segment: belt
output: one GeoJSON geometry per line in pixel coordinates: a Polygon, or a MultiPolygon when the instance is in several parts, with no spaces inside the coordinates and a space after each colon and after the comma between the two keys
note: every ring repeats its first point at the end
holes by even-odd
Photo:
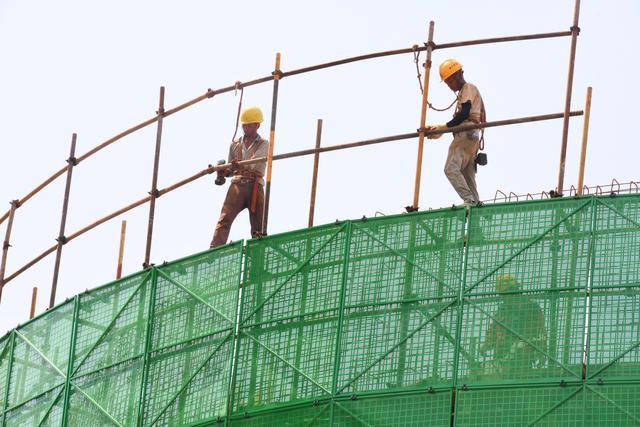
{"type": "Polygon", "coordinates": [[[255,214],[257,206],[257,196],[258,190],[262,176],[258,174],[247,174],[241,175],[239,174],[234,176],[234,179],[238,178],[239,180],[235,182],[238,183],[245,184],[253,181],[252,195],[250,205],[250,213],[255,214]]]}

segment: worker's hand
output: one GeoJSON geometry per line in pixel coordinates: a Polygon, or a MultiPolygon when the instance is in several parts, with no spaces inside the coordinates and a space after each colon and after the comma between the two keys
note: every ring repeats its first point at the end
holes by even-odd
{"type": "Polygon", "coordinates": [[[230,162],[230,167],[228,167],[232,170],[235,170],[239,168],[238,161],[239,160],[235,159],[230,162]]]}
{"type": "MultiPolygon", "coordinates": [[[[437,125],[427,126],[426,129],[428,131],[447,129],[447,125],[445,124],[441,124],[437,125]]],[[[426,137],[429,139],[438,139],[443,135],[441,134],[433,134],[426,137]]]]}

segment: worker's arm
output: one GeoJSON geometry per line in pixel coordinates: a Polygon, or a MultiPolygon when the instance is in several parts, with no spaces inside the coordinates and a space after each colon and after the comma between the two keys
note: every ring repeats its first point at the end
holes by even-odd
{"type": "MultiPolygon", "coordinates": [[[[457,112],[453,118],[453,119],[445,124],[433,126],[428,126],[426,130],[439,130],[448,128],[456,126],[464,122],[469,116],[471,108],[471,101],[469,100],[461,104],[460,112],[457,112]]],[[[436,139],[440,138],[443,134],[435,134],[428,136],[428,139],[436,139]]]]}
{"type": "Polygon", "coordinates": [[[448,128],[459,125],[469,118],[469,116],[471,109],[471,99],[461,104],[460,109],[450,121],[445,124],[448,128]]]}

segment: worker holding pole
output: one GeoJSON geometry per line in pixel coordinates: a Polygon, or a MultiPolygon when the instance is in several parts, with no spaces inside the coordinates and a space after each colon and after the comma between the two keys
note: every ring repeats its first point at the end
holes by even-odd
{"type": "MultiPolygon", "coordinates": [[[[454,138],[449,148],[448,154],[444,169],[445,174],[458,194],[462,199],[465,205],[477,205],[481,204],[476,184],[476,164],[486,165],[486,155],[478,157],[478,151],[481,147],[481,130],[471,130],[453,133],[454,138]]],[[[453,92],[457,94],[457,103],[454,118],[445,124],[427,127],[427,130],[441,130],[464,124],[477,124],[486,122],[486,115],[483,100],[476,86],[465,81],[463,74],[462,64],[454,59],[447,59],[440,65],[439,72],[441,78],[453,92]]],[[[434,134],[427,137],[431,139],[437,139],[443,134],[434,134]]]]}
{"type": "Polygon", "coordinates": [[[263,120],[263,113],[259,107],[249,107],[241,112],[240,119],[244,135],[240,138],[232,141],[229,152],[228,161],[229,167],[218,172],[216,184],[223,185],[227,176],[232,178],[210,246],[212,248],[226,243],[233,221],[240,212],[246,208],[249,209],[252,238],[261,236],[264,201],[264,178],[266,161],[247,165],[239,166],[238,161],[266,158],[268,153],[269,141],[261,137],[257,132],[263,120]]]}

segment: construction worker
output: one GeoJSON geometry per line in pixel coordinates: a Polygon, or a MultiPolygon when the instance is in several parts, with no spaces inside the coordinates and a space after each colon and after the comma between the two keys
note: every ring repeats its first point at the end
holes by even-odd
{"type": "Polygon", "coordinates": [[[546,332],[544,322],[543,312],[537,303],[530,300],[528,296],[518,293],[520,289],[514,276],[510,274],[505,274],[496,276],[496,290],[503,302],[492,316],[492,320],[487,330],[484,341],[480,348],[480,354],[484,355],[493,351],[493,358],[491,371],[500,374],[508,374],[522,376],[533,367],[541,367],[544,362],[547,348],[546,332]]]}
{"type": "Polygon", "coordinates": [[[239,161],[255,159],[267,156],[269,141],[261,138],[257,131],[263,121],[263,113],[259,107],[249,107],[242,111],[240,118],[244,135],[237,140],[232,141],[229,152],[228,161],[230,168],[218,172],[219,176],[233,176],[214,233],[210,247],[212,248],[226,243],[233,221],[240,212],[248,207],[249,211],[252,238],[259,237],[262,232],[262,219],[264,203],[264,181],[263,177],[265,173],[266,161],[248,165],[238,166],[239,161]]]}
{"type": "MultiPolygon", "coordinates": [[[[476,158],[480,145],[480,130],[475,130],[453,133],[454,138],[449,148],[448,154],[444,169],[445,174],[458,194],[462,199],[465,205],[480,205],[480,199],[477,189],[475,177],[476,171],[476,158]]],[[[457,93],[457,103],[454,118],[445,124],[427,127],[427,130],[440,130],[460,125],[486,122],[485,111],[482,98],[476,86],[465,81],[463,74],[462,64],[454,59],[447,59],[439,67],[440,77],[452,91],[457,93]]],[[[442,134],[429,135],[428,139],[438,139],[442,134]]]]}

